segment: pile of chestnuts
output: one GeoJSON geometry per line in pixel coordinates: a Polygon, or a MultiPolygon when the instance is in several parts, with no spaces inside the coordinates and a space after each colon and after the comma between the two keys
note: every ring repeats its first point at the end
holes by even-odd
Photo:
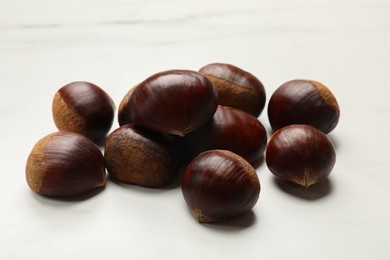
{"type": "Polygon", "coordinates": [[[119,127],[108,134],[114,121],[115,105],[109,95],[101,88],[89,82],[72,82],[59,89],[53,98],[52,111],[54,122],[59,131],[45,136],[35,144],[27,160],[26,169],[26,179],[30,188],[38,194],[54,197],[73,196],[104,187],[106,182],[106,170],[111,178],[120,182],[152,188],[168,184],[176,178],[180,178],[183,196],[195,219],[200,222],[215,222],[240,216],[252,210],[260,197],[260,182],[254,166],[265,156],[265,161],[269,169],[277,178],[306,187],[327,179],[335,163],[335,149],[327,134],[336,127],[340,115],[338,103],[329,89],[317,81],[307,80],[292,80],[279,87],[270,98],[268,105],[268,116],[273,133],[268,141],[266,127],[257,119],[265,107],[266,95],[264,87],[260,80],[250,73],[230,64],[214,63],[202,67],[199,71],[185,70],[169,70],[154,74],[130,89],[120,103],[117,116],[119,127]],[[104,155],[95,143],[104,139],[104,155]]]}

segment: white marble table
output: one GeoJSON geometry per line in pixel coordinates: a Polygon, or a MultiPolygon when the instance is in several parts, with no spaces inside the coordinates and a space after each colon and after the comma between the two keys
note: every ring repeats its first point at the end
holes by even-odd
{"type": "MultiPolygon", "coordinates": [[[[390,103],[389,75],[390,71],[390,4],[389,0],[267,1],[251,0],[231,1],[213,0],[188,1],[116,0],[48,1],[1,0],[0,5],[0,65],[1,99],[0,106],[1,132],[0,247],[0,259],[390,259],[390,165],[389,161],[390,103]],[[262,186],[261,197],[252,214],[240,219],[221,224],[198,224],[190,215],[183,200],[180,188],[148,189],[108,182],[105,190],[87,200],[73,201],[54,200],[33,194],[25,183],[24,170],[26,159],[34,143],[43,136],[56,130],[51,117],[51,101],[56,90],[66,83],[77,80],[88,80],[103,87],[118,104],[129,88],[153,73],[172,68],[197,69],[208,63],[217,61],[234,64],[255,74],[265,85],[268,96],[285,81],[296,78],[309,78],[323,82],[335,93],[341,106],[340,125],[330,134],[337,147],[337,163],[327,183],[307,192],[299,191],[277,183],[264,163],[257,168],[262,186]]],[[[268,127],[266,112],[259,119],[268,127]]]]}

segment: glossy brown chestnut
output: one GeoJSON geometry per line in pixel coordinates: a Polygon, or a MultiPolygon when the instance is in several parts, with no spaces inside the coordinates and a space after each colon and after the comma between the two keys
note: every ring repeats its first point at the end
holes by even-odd
{"type": "Polygon", "coordinates": [[[120,126],[131,123],[131,119],[130,112],[131,112],[127,107],[129,103],[129,100],[136,87],[139,85],[137,83],[137,85],[131,88],[125,95],[120,103],[118,110],[118,122],[120,126]]]}
{"type": "Polygon", "coordinates": [[[113,121],[115,109],[115,106],[112,100],[104,90],[94,84],[87,82],[80,81],[70,83],[58,90],[54,97],[52,107],[53,118],[57,128],[61,131],[69,131],[81,134],[93,140],[98,140],[105,136],[111,128],[113,121]]]}
{"type": "Polygon", "coordinates": [[[210,80],[198,72],[185,70],[170,70],[153,75],[138,85],[130,97],[127,109],[134,124],[159,132],[183,136],[194,130],[206,122],[211,119],[217,108],[218,100],[218,94],[216,89],[210,80]]]}
{"type": "Polygon", "coordinates": [[[26,179],[29,186],[34,192],[44,195],[51,196],[70,196],[80,194],[98,187],[104,187],[106,178],[105,171],[104,159],[98,147],[89,139],[76,133],[68,132],[57,132],[46,136],[37,142],[33,148],[28,158],[26,166],[26,179]]]}
{"type": "Polygon", "coordinates": [[[203,151],[215,149],[228,150],[238,154],[249,162],[252,163],[259,159],[263,156],[267,142],[267,134],[264,127],[256,117],[246,112],[230,107],[219,105],[211,121],[194,131],[185,136],[182,141],[182,153],[187,153],[191,159],[203,151]]]}
{"type": "Polygon", "coordinates": [[[330,139],[324,133],[313,127],[306,125],[291,125],[280,129],[274,133],[267,146],[266,155],[266,163],[271,172],[279,178],[288,181],[307,187],[318,182],[325,180],[331,172],[335,164],[336,158],[334,147],[330,139]]]}
{"type": "Polygon", "coordinates": [[[319,82],[311,80],[293,80],[285,83],[276,90],[271,97],[268,106],[268,115],[271,126],[274,131],[285,126],[293,124],[305,124],[310,125],[320,130],[325,133],[331,132],[336,126],[339,120],[340,114],[339,106],[335,97],[329,89],[319,82]]]}
{"type": "Polygon", "coordinates": [[[224,220],[236,217],[244,214],[250,211],[254,206],[259,198],[260,190],[260,183],[256,172],[252,166],[243,158],[229,151],[223,150],[212,150],[201,153],[186,167],[182,180],[182,192],[185,200],[197,222],[212,222],[224,220]]]}
{"type": "Polygon", "coordinates": [[[218,90],[219,100],[219,104],[221,105],[233,107],[247,112],[256,117],[260,115],[264,107],[266,99],[266,95],[264,87],[260,80],[250,73],[235,66],[229,64],[219,63],[213,63],[205,66],[200,69],[199,72],[207,76],[214,84],[218,90]]]}
{"type": "Polygon", "coordinates": [[[110,134],[106,140],[104,156],[108,172],[113,178],[123,182],[148,187],[154,187],[163,185],[168,183],[178,173],[176,154],[172,142],[162,134],[137,127],[131,124],[127,124],[120,127],[110,134]]]}

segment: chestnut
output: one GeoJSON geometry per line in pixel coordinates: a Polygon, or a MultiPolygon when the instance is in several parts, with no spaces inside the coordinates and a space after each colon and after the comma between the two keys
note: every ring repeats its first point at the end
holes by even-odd
{"type": "Polygon", "coordinates": [[[126,124],[113,131],[106,139],[104,156],[107,169],[111,177],[122,182],[147,187],[157,187],[168,183],[178,173],[177,160],[175,150],[172,141],[163,135],[159,133],[149,130],[140,128],[132,124],[126,124]]]}
{"type": "Polygon", "coordinates": [[[53,99],[52,108],[53,118],[57,128],[61,131],[69,131],[81,134],[95,141],[104,137],[110,129],[112,125],[114,116],[115,106],[112,100],[104,90],[92,83],[81,81],[70,83],[64,86],[57,91],[53,99]]]}
{"type": "Polygon", "coordinates": [[[194,217],[199,222],[212,222],[224,220],[240,216],[250,211],[254,206],[258,200],[260,192],[260,184],[259,179],[255,170],[246,160],[234,153],[226,150],[210,150],[202,153],[192,160],[190,164],[186,167],[182,180],[182,191],[184,198],[194,217]]]}
{"type": "Polygon", "coordinates": [[[310,125],[320,130],[325,133],[331,132],[336,126],[339,120],[340,112],[338,103],[332,92],[325,86],[319,82],[312,80],[304,80],[300,79],[286,82],[277,89],[272,95],[268,105],[268,114],[270,125],[274,131],[285,126],[293,124],[305,124],[310,125]]]}
{"type": "Polygon", "coordinates": [[[260,80],[250,73],[235,66],[230,64],[220,63],[211,63],[201,68],[199,72],[205,75],[212,81],[218,90],[219,100],[219,104],[221,105],[233,107],[247,112],[256,117],[260,115],[264,107],[266,99],[266,95],[264,87],[260,80]]]}
{"type": "Polygon", "coordinates": [[[276,131],[271,138],[267,146],[266,155],[266,163],[270,171],[280,179],[295,183],[307,188],[311,185],[324,180],[329,176],[335,164],[336,159],[335,150],[333,144],[327,135],[315,128],[308,125],[290,125],[276,131]]]}
{"type": "Polygon", "coordinates": [[[229,150],[239,155],[245,159],[251,164],[262,157],[267,143],[267,134],[265,128],[257,118],[246,112],[230,107],[219,105],[211,121],[187,135],[183,138],[182,145],[183,153],[187,153],[190,158],[192,159],[201,152],[214,149],[229,150]]]}
{"type": "Polygon", "coordinates": [[[140,83],[131,95],[129,102],[126,108],[130,117],[131,122],[139,126],[161,133],[183,136],[199,127],[211,119],[217,108],[218,100],[218,93],[212,82],[198,72],[186,70],[170,70],[155,74],[140,83]]]}
{"type": "Polygon", "coordinates": [[[138,84],[137,85],[131,88],[125,95],[120,103],[118,110],[118,122],[120,126],[131,123],[131,118],[130,113],[131,111],[127,109],[128,104],[131,96],[138,84]]]}
{"type": "Polygon", "coordinates": [[[77,195],[96,188],[104,186],[106,178],[105,171],[104,159],[100,150],[90,139],[79,134],[70,132],[55,132],[44,137],[36,143],[28,157],[25,171],[27,183],[32,190],[39,194],[49,196],[68,196],[77,195]]]}

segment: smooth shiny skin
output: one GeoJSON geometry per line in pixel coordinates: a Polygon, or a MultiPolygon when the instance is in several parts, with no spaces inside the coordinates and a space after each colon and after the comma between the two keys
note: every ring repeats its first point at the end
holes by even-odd
{"type": "Polygon", "coordinates": [[[329,133],[335,128],[338,123],[340,115],[340,110],[336,99],[329,89],[319,82],[311,80],[293,80],[285,83],[278,88],[272,95],[268,105],[268,117],[273,130],[275,131],[285,126],[293,124],[308,124],[320,130],[325,133],[329,133]]]}
{"type": "Polygon", "coordinates": [[[236,217],[244,214],[250,211],[258,201],[260,190],[260,183],[256,172],[252,166],[245,160],[239,156],[229,151],[223,150],[211,150],[202,153],[193,160],[186,168],[182,180],[182,191],[184,198],[192,213],[195,219],[200,222],[212,222],[224,220],[236,217]]]}
{"type": "Polygon", "coordinates": [[[202,125],[211,119],[217,108],[218,102],[218,93],[212,82],[198,72],[186,70],[170,70],[153,75],[138,85],[132,94],[126,107],[129,111],[130,119],[134,124],[162,133],[184,136],[202,125]]]}
{"type": "Polygon", "coordinates": [[[32,150],[28,158],[26,166],[26,179],[28,184],[33,191],[43,195],[52,196],[70,196],[79,194],[105,185],[105,170],[104,159],[98,147],[89,139],[81,135],[70,132],[56,132],[45,137],[38,141],[32,150]]]}
{"type": "Polygon", "coordinates": [[[290,125],[276,131],[269,141],[266,152],[266,163],[271,172],[279,178],[288,181],[307,187],[318,182],[325,180],[330,174],[336,162],[336,156],[333,144],[327,135],[315,128],[307,125],[290,125]]]}
{"type": "Polygon", "coordinates": [[[53,118],[57,127],[61,131],[69,131],[78,133],[88,137],[94,140],[100,139],[106,135],[112,126],[115,109],[114,103],[109,95],[101,88],[91,83],[82,81],[70,83],[59,89],[54,98],[52,107],[53,113],[53,118]]]}
{"type": "Polygon", "coordinates": [[[239,155],[251,163],[252,163],[259,159],[263,156],[267,142],[267,134],[265,128],[257,118],[250,114],[234,108],[220,105],[213,117],[212,120],[193,132],[184,137],[181,148],[191,159],[203,151],[215,149],[229,150],[239,155]]]}

